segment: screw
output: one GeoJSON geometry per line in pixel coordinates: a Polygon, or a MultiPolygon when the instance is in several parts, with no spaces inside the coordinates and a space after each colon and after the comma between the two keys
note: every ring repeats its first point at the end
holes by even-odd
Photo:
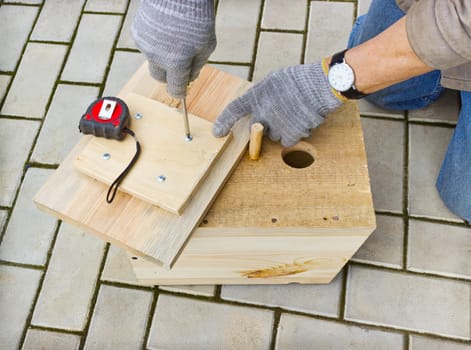
{"type": "Polygon", "coordinates": [[[188,134],[185,136],[185,141],[190,142],[191,142],[193,138],[192,135],[188,134]]]}
{"type": "Polygon", "coordinates": [[[166,176],[164,175],[160,175],[157,177],[157,181],[160,182],[165,182],[166,180],[166,176]]]}
{"type": "Polygon", "coordinates": [[[111,154],[109,153],[105,153],[102,155],[102,159],[105,160],[109,160],[111,158],[111,154]]]}
{"type": "Polygon", "coordinates": [[[135,119],[142,119],[143,115],[140,113],[138,112],[134,115],[135,119]]]}

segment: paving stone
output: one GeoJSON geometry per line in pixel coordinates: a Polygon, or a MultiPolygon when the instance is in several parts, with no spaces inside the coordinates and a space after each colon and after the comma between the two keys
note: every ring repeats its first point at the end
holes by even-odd
{"type": "Polygon", "coordinates": [[[121,20],[121,16],[100,15],[92,14],[83,15],[68,59],[61,77],[62,80],[80,82],[101,83],[104,77],[105,70],[108,63],[111,51],[121,20]]]}
{"type": "Polygon", "coordinates": [[[83,6],[84,0],[69,1],[59,0],[49,0],[44,3],[38,20],[31,35],[31,39],[35,40],[39,40],[59,42],[70,42],[83,6]]]}
{"type": "Polygon", "coordinates": [[[193,286],[189,285],[179,285],[177,286],[160,286],[159,289],[181,293],[197,295],[208,296],[214,296],[215,292],[215,286],[213,285],[197,285],[193,286]]]}
{"type": "Polygon", "coordinates": [[[471,287],[468,282],[419,276],[400,272],[384,271],[366,267],[354,266],[349,269],[347,285],[347,292],[345,314],[345,319],[370,324],[380,325],[412,330],[419,332],[428,332],[440,335],[466,339],[470,339],[470,319],[471,315],[470,296],[471,287]]]}
{"type": "Polygon", "coordinates": [[[119,38],[117,45],[117,49],[118,48],[138,49],[137,48],[131,34],[131,28],[134,18],[139,6],[140,0],[130,0],[130,1],[127,13],[119,38]]]}
{"type": "Polygon", "coordinates": [[[354,261],[364,262],[394,268],[402,268],[403,257],[404,227],[403,218],[399,217],[394,217],[377,214],[376,216],[377,228],[351,259],[354,261]]]}
{"type": "Polygon", "coordinates": [[[306,0],[293,0],[289,2],[289,10],[287,10],[287,3],[283,0],[266,0],[264,6],[261,27],[265,29],[273,29],[296,30],[304,30],[305,20],[307,12],[306,0]]]}
{"type": "Polygon", "coordinates": [[[58,235],[41,290],[33,315],[32,324],[47,327],[81,331],[85,325],[102,259],[104,252],[105,242],[93,236],[66,224],[62,224],[60,231],[58,235]]]}
{"type": "Polygon", "coordinates": [[[358,6],[357,4],[358,9],[357,10],[358,12],[358,16],[362,15],[367,13],[372,1],[373,0],[358,0],[358,6]]]}
{"type": "Polygon", "coordinates": [[[8,217],[8,212],[5,210],[0,210],[0,233],[3,229],[4,225],[6,221],[7,215],[8,217]]]}
{"type": "Polygon", "coordinates": [[[79,349],[80,343],[80,336],[72,334],[61,333],[57,332],[46,331],[35,329],[29,329],[27,332],[24,344],[23,345],[22,350],[36,350],[40,349],[49,350],[59,350],[66,349],[68,350],[79,349]]]}
{"type": "Polygon", "coordinates": [[[8,93],[3,107],[1,113],[8,115],[42,118],[53,87],[60,71],[67,48],[65,45],[56,45],[37,43],[29,43],[27,46],[16,75],[8,93]]]}
{"type": "Polygon", "coordinates": [[[56,219],[49,215],[40,211],[34,204],[32,199],[53,171],[48,169],[30,168],[27,172],[20,191],[2,242],[0,246],[0,258],[12,262],[36,265],[44,265],[46,261],[47,255],[56,227],[56,219]]]}
{"type": "Polygon", "coordinates": [[[248,80],[249,73],[250,67],[246,66],[229,65],[221,64],[209,64],[222,71],[223,71],[246,80],[248,80]]]}
{"type": "Polygon", "coordinates": [[[3,349],[14,349],[18,348],[26,321],[36,294],[36,290],[38,286],[42,271],[31,269],[27,269],[10,266],[0,265],[0,279],[2,283],[0,290],[0,343],[3,349]]]}
{"type": "Polygon", "coordinates": [[[403,175],[404,157],[403,152],[404,142],[404,126],[402,122],[396,121],[362,118],[361,122],[362,124],[367,155],[368,166],[375,210],[386,210],[396,212],[402,212],[403,194],[403,175]]]}
{"type": "Polygon", "coordinates": [[[347,2],[337,2],[311,1],[305,59],[306,63],[315,61],[331,55],[346,48],[353,21],[354,11],[354,4],[347,2]]]}
{"type": "Polygon", "coordinates": [[[416,125],[410,125],[409,183],[409,214],[438,218],[452,219],[458,221],[462,221],[448,210],[441,200],[435,185],[446,150],[454,130],[450,128],[416,125]]]}
{"type": "Polygon", "coordinates": [[[10,1],[3,1],[3,4],[7,4],[10,3],[15,4],[19,3],[22,4],[29,4],[33,5],[40,4],[44,1],[42,0],[12,0],[10,1]]]}
{"type": "Polygon", "coordinates": [[[469,228],[426,222],[415,220],[410,220],[409,225],[408,256],[408,269],[421,272],[430,272],[447,276],[471,279],[471,231],[469,228]]]}
{"type": "Polygon", "coordinates": [[[101,277],[102,280],[107,281],[130,284],[139,285],[134,274],[132,267],[129,262],[126,252],[124,250],[113,245],[110,245],[105,264],[101,277]]]}
{"type": "Polygon", "coordinates": [[[0,104],[3,99],[5,95],[7,88],[11,78],[9,75],[0,75],[0,104]]]}
{"type": "Polygon", "coordinates": [[[219,2],[216,18],[216,32],[218,43],[216,49],[210,58],[213,61],[238,62],[251,62],[255,40],[256,29],[260,8],[260,0],[227,0],[219,2]]]}
{"type": "Polygon", "coordinates": [[[2,52],[0,56],[0,71],[14,71],[30,32],[38,11],[38,7],[20,6],[15,6],[0,6],[0,34],[0,47],[2,48],[2,52]]]}
{"type": "Polygon", "coordinates": [[[140,53],[134,52],[116,51],[114,56],[108,76],[103,94],[103,96],[110,96],[116,95],[137,70],[145,61],[145,57],[140,53]]]}
{"type": "Polygon", "coordinates": [[[51,104],[42,127],[31,157],[32,161],[36,162],[52,164],[60,164],[80,138],[80,133],[78,129],[79,120],[89,104],[98,96],[99,89],[95,87],[72,85],[59,84],[56,90],[51,104]]]}
{"type": "Polygon", "coordinates": [[[87,5],[86,3],[85,11],[100,12],[125,13],[126,8],[128,0],[87,0],[87,5]]]}
{"type": "Polygon", "coordinates": [[[430,121],[447,122],[455,124],[458,119],[459,114],[460,110],[460,99],[459,92],[454,90],[445,90],[444,94],[435,102],[427,107],[423,109],[417,110],[411,110],[408,115],[410,120],[430,121]]]}
{"type": "Polygon", "coordinates": [[[269,73],[274,70],[301,63],[301,57],[303,42],[303,36],[300,34],[262,32],[260,35],[253,79],[254,83],[261,80],[269,73]]]}
{"type": "Polygon", "coordinates": [[[139,349],[143,348],[143,338],[145,333],[147,321],[151,306],[153,297],[152,293],[148,291],[114,287],[110,286],[102,285],[99,292],[97,302],[91,322],[85,345],[85,349],[139,349]]]}
{"type": "Polygon", "coordinates": [[[339,305],[342,286],[342,272],[330,284],[320,285],[305,285],[299,284],[277,285],[228,286],[223,286],[221,296],[223,299],[243,302],[253,304],[278,307],[285,309],[314,314],[337,317],[339,314],[339,305]]]}
{"type": "Polygon", "coordinates": [[[0,153],[0,205],[7,206],[11,206],[21,179],[24,164],[26,161],[35,136],[39,127],[39,123],[35,121],[4,119],[0,119],[0,149],[2,150],[0,153]]]}
{"type": "Polygon", "coordinates": [[[335,322],[322,320],[287,314],[282,314],[277,334],[276,349],[337,349],[380,350],[393,349],[395,350],[403,348],[403,336],[397,333],[374,330],[355,326],[351,326],[335,322]]]}
{"type": "Polygon", "coordinates": [[[469,350],[471,347],[470,343],[466,344],[452,341],[436,339],[422,336],[415,335],[411,335],[409,343],[409,350],[421,350],[425,349],[428,350],[469,350]]]}
{"type": "Polygon", "coordinates": [[[273,313],[270,311],[238,306],[215,303],[190,299],[167,295],[160,295],[158,300],[149,336],[147,347],[153,349],[268,349],[270,345],[273,322],[273,313]]]}
{"type": "Polygon", "coordinates": [[[360,108],[360,114],[364,116],[375,116],[402,119],[404,118],[404,111],[387,110],[376,106],[370,103],[366,100],[364,99],[360,99],[362,100],[358,100],[359,110],[360,108]]]}

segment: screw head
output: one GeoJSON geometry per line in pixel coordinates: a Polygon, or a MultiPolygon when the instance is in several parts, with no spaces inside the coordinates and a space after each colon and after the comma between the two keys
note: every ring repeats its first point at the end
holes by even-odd
{"type": "Polygon", "coordinates": [[[190,135],[186,135],[188,136],[185,136],[185,141],[187,142],[191,142],[193,139],[194,138],[190,135]]]}
{"type": "Polygon", "coordinates": [[[142,119],[143,115],[139,112],[138,112],[134,115],[135,119],[142,119]]]}
{"type": "Polygon", "coordinates": [[[111,158],[111,154],[109,153],[105,153],[102,155],[102,159],[105,160],[109,160],[111,158]]]}
{"type": "Polygon", "coordinates": [[[166,176],[164,175],[160,175],[157,177],[157,181],[160,182],[165,182],[166,180],[166,176]]]}

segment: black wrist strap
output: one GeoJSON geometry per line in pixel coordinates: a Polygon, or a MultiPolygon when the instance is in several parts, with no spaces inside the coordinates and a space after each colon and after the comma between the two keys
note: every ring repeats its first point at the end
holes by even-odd
{"type": "Polygon", "coordinates": [[[136,143],[136,151],[133,157],[130,162],[127,166],[122,172],[114,181],[110,186],[107,194],[106,199],[107,203],[112,203],[115,197],[118,188],[120,184],[136,162],[139,156],[141,151],[141,147],[139,142],[134,132],[128,128],[124,128],[122,132],[125,132],[133,137],[136,143]]]}
{"type": "Polygon", "coordinates": [[[345,54],[348,49],[345,49],[341,51],[334,54],[331,59],[331,63],[330,63],[329,67],[331,67],[336,64],[343,63],[345,54]]]}

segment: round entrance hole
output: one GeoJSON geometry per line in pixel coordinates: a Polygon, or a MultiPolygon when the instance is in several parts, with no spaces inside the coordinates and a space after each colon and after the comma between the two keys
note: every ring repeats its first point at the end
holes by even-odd
{"type": "Polygon", "coordinates": [[[306,168],[313,164],[315,160],[315,151],[313,147],[309,144],[302,142],[292,147],[287,148],[282,151],[282,158],[285,164],[293,168],[299,169],[306,168]]]}

